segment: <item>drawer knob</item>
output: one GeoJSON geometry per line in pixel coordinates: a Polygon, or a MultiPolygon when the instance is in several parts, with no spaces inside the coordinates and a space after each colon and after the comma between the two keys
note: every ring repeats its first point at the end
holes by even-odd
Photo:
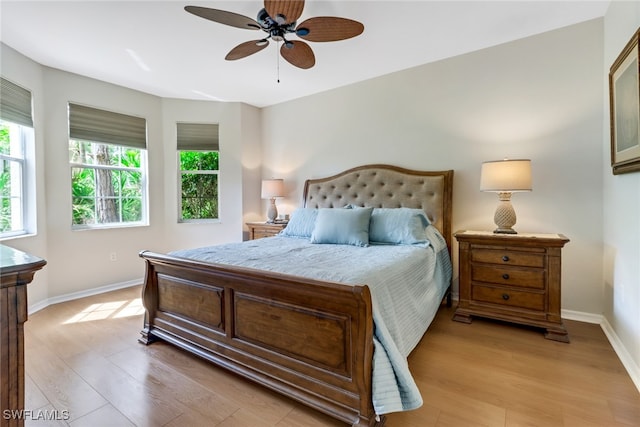
{"type": "Polygon", "coordinates": [[[505,262],[507,262],[511,259],[506,255],[505,254],[502,258],[502,260],[505,262]]]}
{"type": "Polygon", "coordinates": [[[506,301],[509,300],[510,296],[507,294],[502,294],[503,301],[504,300],[506,301]]]}
{"type": "Polygon", "coordinates": [[[510,276],[508,275],[510,274],[506,274],[506,273],[502,275],[502,277],[504,280],[508,280],[510,276]]]}

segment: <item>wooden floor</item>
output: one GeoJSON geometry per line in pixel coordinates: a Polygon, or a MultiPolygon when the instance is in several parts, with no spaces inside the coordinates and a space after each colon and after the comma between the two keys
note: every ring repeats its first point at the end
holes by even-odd
{"type": "MultiPolygon", "coordinates": [[[[136,343],[142,324],[142,311],[139,286],[52,306],[32,315],[25,326],[26,409],[32,411],[32,419],[26,419],[26,426],[188,426],[253,427],[260,426],[301,427],[340,426],[344,425],[288,399],[239,378],[162,342],[146,346],[136,343]]],[[[451,321],[452,309],[443,307],[419,345],[410,356],[409,363],[423,396],[424,404],[419,410],[387,415],[388,427],[471,426],[640,426],[640,395],[598,325],[566,321],[572,343],[566,344],[544,340],[541,331],[477,319],[469,325],[451,321]]]]}

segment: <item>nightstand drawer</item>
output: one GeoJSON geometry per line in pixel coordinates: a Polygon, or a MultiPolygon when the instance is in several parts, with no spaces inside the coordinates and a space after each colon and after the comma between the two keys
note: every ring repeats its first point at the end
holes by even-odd
{"type": "Polygon", "coordinates": [[[247,223],[249,230],[249,239],[251,240],[275,236],[286,227],[287,223],[280,222],[278,223],[251,222],[250,222],[247,223]]]}
{"type": "Polygon", "coordinates": [[[539,311],[545,310],[545,294],[520,291],[505,288],[477,285],[473,285],[472,290],[472,297],[473,301],[478,301],[507,306],[517,307],[539,311]]]}
{"type": "Polygon", "coordinates": [[[518,287],[541,289],[545,289],[545,271],[537,269],[519,269],[501,268],[493,265],[475,264],[471,264],[471,278],[472,282],[478,281],[518,287]]]}
{"type": "Polygon", "coordinates": [[[264,238],[269,237],[275,236],[279,231],[272,230],[266,229],[255,229],[253,234],[253,238],[256,239],[264,238]]]}
{"type": "Polygon", "coordinates": [[[473,262],[477,262],[498,264],[542,268],[544,267],[545,254],[541,253],[540,254],[517,251],[503,250],[475,249],[471,255],[473,262]]]}

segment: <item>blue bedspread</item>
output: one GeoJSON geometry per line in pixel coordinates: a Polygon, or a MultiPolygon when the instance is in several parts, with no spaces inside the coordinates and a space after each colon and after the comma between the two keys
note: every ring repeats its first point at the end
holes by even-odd
{"type": "Polygon", "coordinates": [[[420,340],[434,317],[451,279],[452,269],[445,241],[433,226],[428,226],[429,245],[374,245],[367,247],[344,245],[312,244],[306,239],[282,237],[274,237],[244,242],[193,249],[174,251],[171,255],[204,261],[259,269],[323,280],[334,281],[349,284],[368,284],[372,297],[374,323],[373,402],[376,413],[381,414],[413,409],[422,405],[422,398],[408,368],[407,357],[420,340]]]}

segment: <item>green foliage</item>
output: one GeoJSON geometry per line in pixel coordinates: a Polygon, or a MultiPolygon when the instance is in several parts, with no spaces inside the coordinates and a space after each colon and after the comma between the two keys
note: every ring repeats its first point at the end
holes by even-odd
{"type": "Polygon", "coordinates": [[[125,147],[114,147],[119,149],[115,150],[113,146],[111,146],[110,153],[111,164],[115,166],[131,167],[138,168],[140,167],[140,159],[141,151],[136,149],[129,149],[125,147]]]}
{"type": "Polygon", "coordinates": [[[142,220],[142,201],[141,199],[143,190],[142,187],[142,176],[141,172],[133,171],[122,171],[118,173],[118,182],[114,184],[114,190],[119,191],[121,205],[120,210],[122,217],[121,222],[134,222],[142,220]]]}
{"type": "Polygon", "coordinates": [[[218,218],[218,175],[214,173],[205,173],[208,171],[217,171],[219,168],[219,153],[215,151],[180,151],[181,183],[181,217],[183,220],[206,219],[213,219],[218,218]]]}
{"type": "Polygon", "coordinates": [[[5,161],[2,161],[2,171],[0,174],[0,198],[1,202],[0,207],[0,232],[5,232],[11,230],[11,217],[10,182],[9,163],[5,161]]]}
{"type": "Polygon", "coordinates": [[[100,200],[113,199],[115,203],[115,215],[119,222],[136,222],[142,220],[142,174],[139,170],[141,164],[141,150],[112,145],[101,145],[94,143],[75,141],[70,141],[70,160],[75,163],[82,163],[86,167],[76,167],[72,169],[72,189],[73,225],[82,225],[95,224],[102,216],[98,211],[105,203],[96,203],[100,200]],[[114,167],[105,170],[111,174],[111,189],[101,190],[96,184],[96,170],[92,165],[102,165],[114,167]],[[107,156],[97,156],[93,153],[104,153],[106,150],[107,156]],[[138,170],[127,170],[127,168],[138,169],[138,170]]]}
{"type": "MultiPolygon", "coordinates": [[[[8,161],[2,161],[2,169],[0,172],[0,232],[10,231],[12,225],[11,221],[12,217],[11,206],[11,190],[10,169],[8,161]]],[[[8,155],[10,152],[9,127],[5,125],[0,125],[0,154],[8,155]]]]}
{"type": "Polygon", "coordinates": [[[10,148],[9,131],[9,127],[5,125],[0,125],[0,154],[10,154],[10,148]]]}
{"type": "Polygon", "coordinates": [[[198,170],[202,171],[209,170],[211,171],[219,169],[219,152],[215,151],[180,151],[180,167],[182,171],[187,171],[189,170],[194,171],[198,170]]]}
{"type": "Polygon", "coordinates": [[[90,224],[95,222],[95,204],[94,181],[94,169],[72,168],[72,206],[73,224],[90,224]]]}
{"type": "Polygon", "coordinates": [[[182,173],[182,219],[188,220],[195,219],[211,219],[218,218],[218,176],[210,174],[196,174],[182,173]]]}

